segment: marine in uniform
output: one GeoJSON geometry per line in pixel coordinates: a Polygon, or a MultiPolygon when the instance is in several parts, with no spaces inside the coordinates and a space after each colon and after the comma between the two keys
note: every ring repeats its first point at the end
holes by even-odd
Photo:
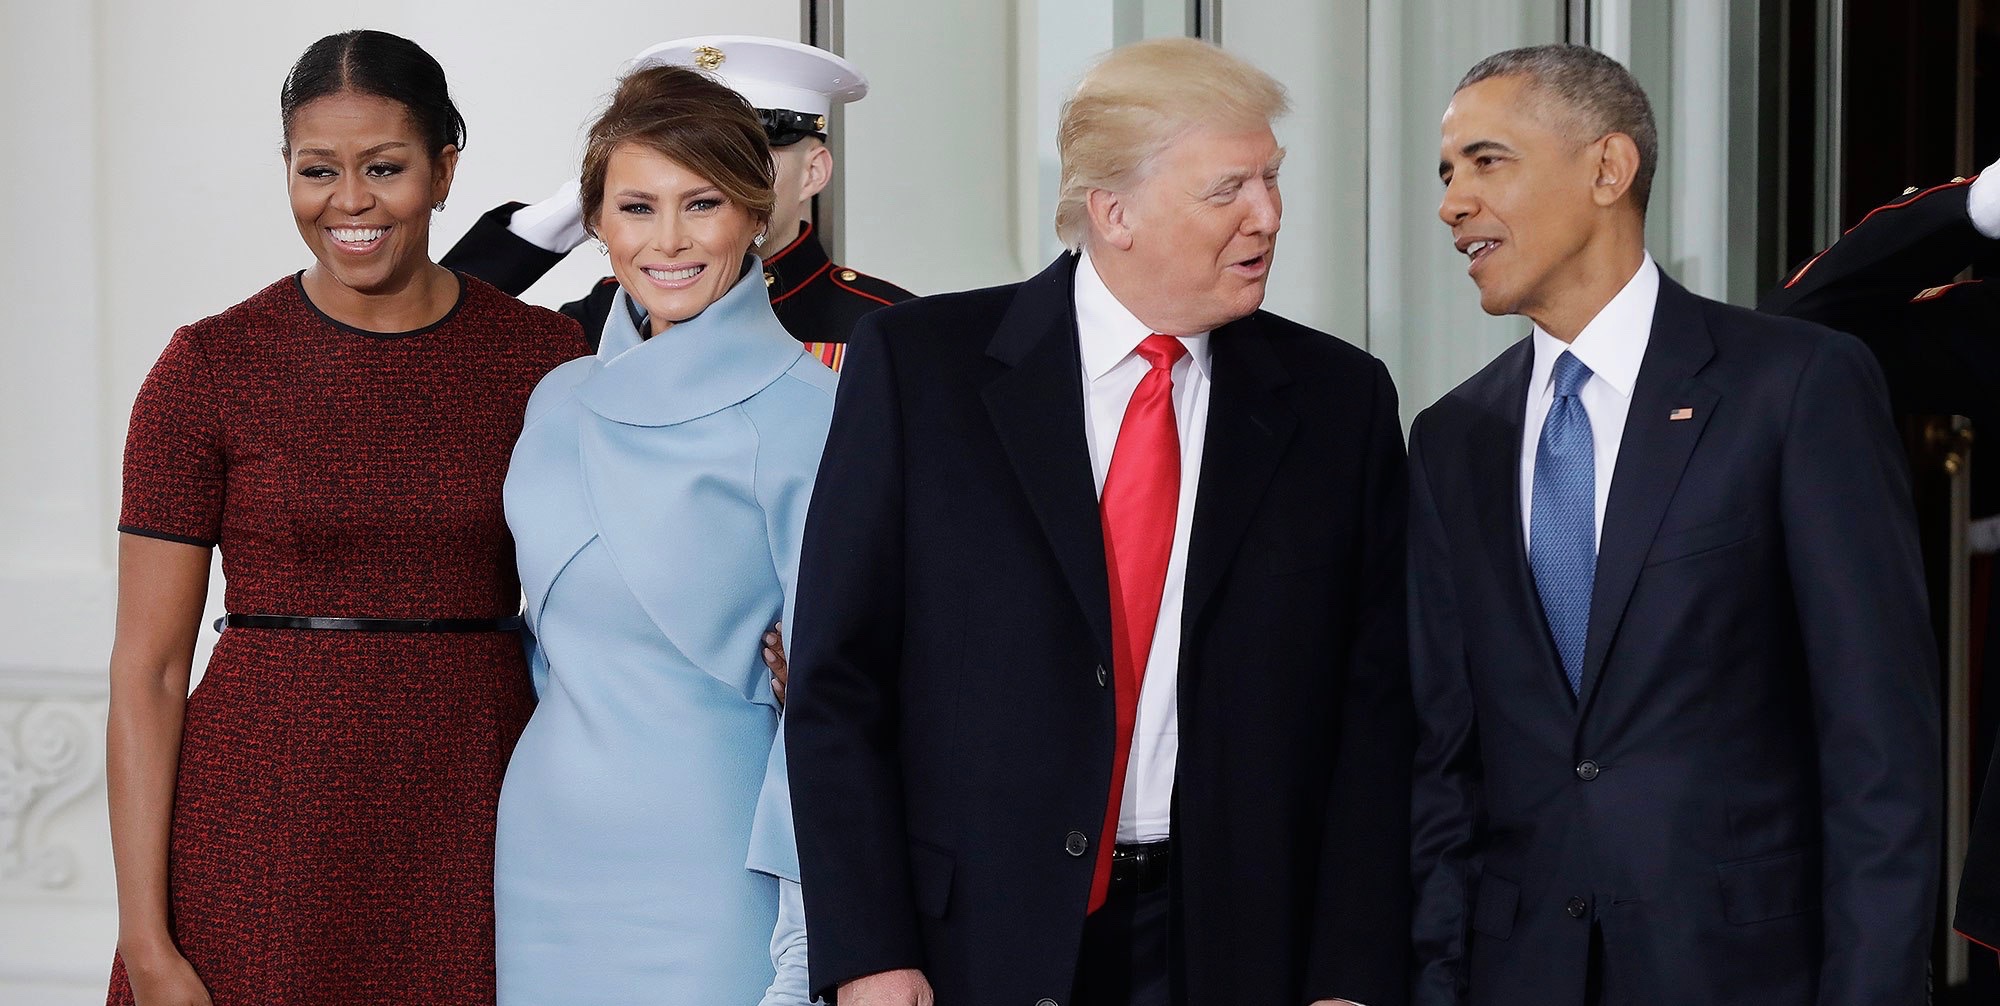
{"type": "MultiPolygon", "coordinates": [[[[1909,188],[1895,201],[1877,209],[1764,298],[1760,310],[1812,320],[1854,334],[1868,344],[1880,361],[1897,414],[1964,415],[1973,421],[1976,445],[1971,470],[1972,545],[1974,553],[2000,551],[2000,282],[1955,279],[1967,266],[2000,264],[2000,162],[1974,179],[1959,178],[1927,189],[1909,188]]],[[[2000,756],[1987,773],[1964,869],[1954,926],[1962,935],[1989,948],[2000,949],[2000,756]]],[[[1987,608],[1981,719],[1990,725],[2000,716],[2000,641],[1993,634],[2000,619],[2000,591],[1991,591],[1987,608]]]]}
{"type": "MultiPolygon", "coordinates": [[[[773,309],[784,328],[827,366],[838,371],[850,334],[863,314],[914,297],[910,291],[831,261],[809,222],[811,200],[830,182],[834,159],[825,144],[827,117],[834,104],[858,100],[867,93],[867,79],[846,60],[822,49],[787,40],[750,36],[701,36],[661,43],[637,55],[630,70],[665,64],[694,67],[712,75],[745,97],[759,111],[777,163],[776,202],[767,239],[758,249],[773,309]]],[[[588,238],[574,179],[544,201],[531,205],[511,201],[484,214],[442,259],[444,265],[473,275],[519,296],[588,238]]],[[[608,276],[586,294],[559,309],[582,324],[587,341],[596,348],[618,285],[608,276]]]]}

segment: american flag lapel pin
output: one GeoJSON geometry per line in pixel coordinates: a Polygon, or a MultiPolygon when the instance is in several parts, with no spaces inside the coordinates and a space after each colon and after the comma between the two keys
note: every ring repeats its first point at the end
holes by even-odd
{"type": "Polygon", "coordinates": [[[1670,421],[1678,421],[1691,420],[1694,415],[1694,410],[1690,407],[1682,407],[1670,411],[1669,418],[1670,421]]]}

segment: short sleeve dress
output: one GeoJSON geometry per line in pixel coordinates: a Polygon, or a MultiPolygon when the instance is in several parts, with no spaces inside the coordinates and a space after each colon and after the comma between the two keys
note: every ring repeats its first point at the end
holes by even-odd
{"type": "MultiPolygon", "coordinates": [[[[507,760],[534,703],[520,636],[512,632],[416,633],[228,628],[187,706],[167,862],[173,938],[220,1006],[373,1003],[474,1004],[494,1001],[491,879],[496,801],[507,760]]],[[[121,532],[221,548],[230,613],[393,618],[501,618],[518,612],[520,593],[502,507],[502,482],[528,396],[543,374],[586,351],[575,323],[462,275],[459,301],[436,325],[392,336],[345,327],[316,310],[296,275],[174,335],[136,399],[125,452],[121,532]]],[[[114,961],[108,1002],[132,1002],[122,961],[114,961]]]]}

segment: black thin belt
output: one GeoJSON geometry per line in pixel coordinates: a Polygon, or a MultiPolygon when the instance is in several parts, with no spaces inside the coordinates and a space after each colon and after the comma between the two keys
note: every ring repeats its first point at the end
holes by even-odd
{"type": "Polygon", "coordinates": [[[520,614],[498,618],[363,618],[229,614],[216,620],[215,627],[218,632],[228,628],[286,629],[299,630],[338,630],[372,632],[439,633],[504,632],[519,629],[524,622],[520,614]]]}
{"type": "Polygon", "coordinates": [[[1172,871],[1172,845],[1171,838],[1151,843],[1115,845],[1111,859],[1111,885],[1140,892],[1149,892],[1166,886],[1172,871]]]}

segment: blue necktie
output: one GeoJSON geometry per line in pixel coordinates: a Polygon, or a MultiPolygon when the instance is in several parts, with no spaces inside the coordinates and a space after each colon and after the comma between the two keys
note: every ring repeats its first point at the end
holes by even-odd
{"type": "Polygon", "coordinates": [[[1594,445],[1590,419],[1577,393],[1593,373],[1568,351],[1556,360],[1553,372],[1554,398],[1540,434],[1534,472],[1529,559],[1542,606],[1572,692],[1580,694],[1582,667],[1596,563],[1594,445]]]}

